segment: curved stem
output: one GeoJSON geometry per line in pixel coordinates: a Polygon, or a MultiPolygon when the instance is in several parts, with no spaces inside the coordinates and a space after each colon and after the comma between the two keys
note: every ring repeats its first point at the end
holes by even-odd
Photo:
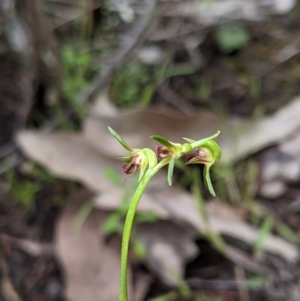
{"type": "Polygon", "coordinates": [[[136,210],[142,195],[149,182],[158,171],[165,165],[170,161],[166,158],[159,163],[153,168],[148,170],[140,182],[133,196],[129,207],[127,213],[125,221],[123,233],[122,237],[121,258],[121,273],[120,288],[119,301],[128,301],[127,282],[127,274],[128,256],[128,252],[131,232],[136,210]]]}

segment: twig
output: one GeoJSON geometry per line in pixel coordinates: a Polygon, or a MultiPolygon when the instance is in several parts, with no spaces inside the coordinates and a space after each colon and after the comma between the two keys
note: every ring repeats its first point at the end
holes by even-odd
{"type": "Polygon", "coordinates": [[[193,107],[182,98],[169,88],[167,83],[163,83],[158,89],[158,92],[163,99],[167,102],[171,104],[177,108],[181,111],[186,115],[191,115],[193,111],[193,107]]]}
{"type": "MultiPolygon", "coordinates": [[[[158,0],[147,0],[148,4],[148,8],[145,15],[141,16],[132,30],[127,35],[131,37],[131,42],[123,46],[120,50],[115,56],[108,60],[111,64],[106,67],[99,75],[95,77],[87,89],[81,92],[77,97],[78,103],[83,104],[91,100],[96,97],[99,93],[108,83],[115,72],[121,68],[126,61],[130,60],[134,50],[140,46],[145,40],[148,36],[151,31],[152,25],[155,18],[156,4],[158,0]]],[[[56,127],[59,121],[56,120],[52,120],[44,126],[44,130],[48,131],[56,127]]],[[[74,110],[65,112],[65,114],[68,118],[71,116],[74,110]]]]}
{"type": "Polygon", "coordinates": [[[240,301],[250,301],[250,298],[247,285],[242,285],[240,284],[245,283],[245,274],[244,269],[238,266],[235,266],[234,268],[234,272],[237,280],[238,288],[240,299],[240,301]]]}
{"type": "Polygon", "coordinates": [[[22,300],[15,289],[9,277],[9,273],[7,265],[3,258],[1,258],[1,253],[0,256],[0,296],[1,300],[6,301],[22,301],[22,300]]]}
{"type": "Polygon", "coordinates": [[[260,78],[264,77],[270,73],[274,70],[280,65],[286,62],[292,58],[300,53],[300,44],[299,40],[296,40],[285,46],[276,53],[271,59],[271,64],[266,67],[258,76],[260,78]]]}
{"type": "Polygon", "coordinates": [[[0,146],[0,157],[4,157],[14,152],[17,148],[15,144],[11,143],[8,143],[2,146],[0,146]]]}
{"type": "Polygon", "coordinates": [[[107,84],[115,72],[123,65],[125,61],[129,59],[135,49],[142,44],[147,37],[150,32],[151,25],[154,19],[154,15],[157,0],[148,0],[148,6],[147,13],[143,16],[137,21],[135,26],[128,34],[131,38],[131,42],[123,46],[120,51],[112,59],[112,64],[106,67],[104,71],[93,80],[88,89],[83,92],[79,94],[78,99],[77,97],[79,103],[84,103],[91,99],[98,94],[101,89],[107,84]]]}
{"type": "Polygon", "coordinates": [[[261,264],[256,261],[246,253],[234,247],[227,245],[224,251],[224,255],[230,260],[239,265],[250,271],[271,277],[275,274],[274,273],[271,269],[261,264]]]}
{"type": "Polygon", "coordinates": [[[49,243],[43,243],[35,242],[30,240],[12,237],[5,234],[0,234],[0,244],[8,244],[12,247],[17,248],[21,250],[29,255],[33,257],[38,257],[45,256],[50,257],[54,255],[54,251],[53,244],[49,243]]]}
{"type": "MultiPolygon", "coordinates": [[[[245,288],[249,287],[246,281],[226,280],[211,280],[195,278],[191,278],[193,279],[187,279],[186,281],[188,285],[192,288],[203,289],[226,290],[237,290],[241,287],[245,288]]],[[[250,289],[256,291],[261,290],[265,290],[265,286],[261,288],[250,289]]]]}

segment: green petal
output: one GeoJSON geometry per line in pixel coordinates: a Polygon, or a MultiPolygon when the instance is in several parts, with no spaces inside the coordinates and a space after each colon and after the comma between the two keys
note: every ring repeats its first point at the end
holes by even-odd
{"type": "Polygon", "coordinates": [[[154,135],[152,136],[151,137],[151,138],[163,145],[167,147],[168,148],[172,148],[176,145],[170,142],[170,141],[163,137],[158,135],[154,135]]]}
{"type": "Polygon", "coordinates": [[[218,144],[213,140],[207,142],[201,147],[208,149],[211,153],[213,157],[213,162],[215,163],[219,161],[221,157],[221,150],[218,144]]]}
{"type": "Polygon", "coordinates": [[[109,132],[114,136],[123,147],[129,151],[130,151],[134,150],[123,140],[119,134],[114,131],[111,127],[108,127],[109,132]]]}
{"type": "Polygon", "coordinates": [[[145,148],[142,150],[146,156],[148,160],[149,168],[153,168],[154,167],[157,165],[157,157],[155,153],[155,152],[148,148],[145,148]]]}
{"type": "Polygon", "coordinates": [[[149,164],[147,157],[145,153],[143,152],[144,153],[140,154],[142,156],[140,169],[140,175],[138,181],[139,182],[140,182],[148,169],[148,162],[149,164]]]}
{"type": "Polygon", "coordinates": [[[172,186],[172,179],[174,167],[175,162],[175,158],[172,157],[169,164],[168,169],[168,182],[169,186],[172,186]]]}
{"type": "Polygon", "coordinates": [[[204,170],[204,182],[206,187],[209,191],[215,198],[216,194],[212,185],[211,179],[210,176],[210,167],[213,165],[211,164],[209,165],[205,165],[204,170]]]}

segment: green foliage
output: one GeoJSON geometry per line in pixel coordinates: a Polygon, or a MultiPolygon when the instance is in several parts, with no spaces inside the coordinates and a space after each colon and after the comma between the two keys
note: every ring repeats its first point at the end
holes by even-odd
{"type": "Polygon", "coordinates": [[[79,92],[84,89],[87,84],[87,73],[90,67],[91,63],[91,55],[86,51],[79,51],[72,47],[67,45],[62,48],[61,56],[62,58],[63,68],[62,89],[64,96],[69,102],[72,106],[79,117],[83,118],[85,114],[85,111],[82,105],[77,101],[76,97],[79,92]]]}
{"type": "Polygon", "coordinates": [[[139,104],[144,107],[149,104],[158,86],[162,84],[167,79],[174,76],[191,74],[197,71],[197,67],[190,63],[185,63],[169,64],[169,59],[166,59],[157,65],[149,67],[137,61],[131,62],[124,66],[113,79],[110,90],[110,95],[113,102],[120,107],[127,107],[139,104]]]}
{"type": "Polygon", "coordinates": [[[132,245],[134,253],[137,257],[140,260],[144,260],[147,256],[147,250],[145,246],[139,240],[135,239],[132,241],[132,245]]]}
{"type": "Polygon", "coordinates": [[[31,162],[28,162],[28,167],[30,170],[30,174],[34,176],[36,179],[36,180],[45,182],[50,183],[54,183],[56,180],[56,178],[50,174],[49,174],[47,170],[38,165],[31,162]]]}
{"type": "Polygon", "coordinates": [[[138,62],[132,62],[126,65],[115,77],[112,83],[110,92],[112,100],[117,106],[124,107],[132,106],[140,101],[143,88],[145,88],[146,84],[150,82],[150,77],[148,67],[138,62]]]}
{"type": "Polygon", "coordinates": [[[105,221],[103,225],[103,230],[106,234],[110,235],[116,233],[121,233],[123,227],[122,226],[121,222],[123,218],[123,214],[121,214],[119,210],[117,210],[109,215],[105,221]]]}
{"type": "Polygon", "coordinates": [[[258,252],[262,249],[265,242],[268,236],[271,232],[273,228],[274,224],[274,219],[269,216],[267,216],[264,220],[259,230],[259,234],[257,239],[254,245],[254,252],[258,252]]]}
{"type": "Polygon", "coordinates": [[[258,184],[258,176],[259,170],[257,162],[252,160],[248,160],[240,163],[236,165],[226,164],[222,164],[216,165],[214,170],[218,179],[216,183],[217,188],[219,197],[223,202],[235,205],[241,205],[244,207],[252,205],[256,195],[258,184]]]}
{"type": "Polygon", "coordinates": [[[212,90],[212,86],[209,82],[208,84],[204,79],[201,79],[198,85],[198,91],[197,91],[199,96],[201,100],[206,101],[208,101],[211,95],[212,90]]]}
{"type": "Polygon", "coordinates": [[[264,287],[266,283],[266,279],[262,276],[253,276],[249,278],[246,281],[248,289],[252,289],[253,290],[258,289],[264,287]]]}
{"type": "MultiPolygon", "coordinates": [[[[167,294],[159,296],[148,301],[172,301],[179,300],[178,293],[174,291],[172,291],[167,294]]],[[[200,301],[222,301],[225,300],[221,297],[212,297],[205,295],[201,294],[201,295],[196,296],[195,300],[200,301]]],[[[190,300],[189,298],[188,300],[190,300]]]]}
{"type": "Polygon", "coordinates": [[[201,295],[197,297],[197,301],[222,301],[225,300],[221,297],[210,297],[205,295],[201,295]]]}
{"type": "Polygon", "coordinates": [[[119,187],[124,187],[124,183],[118,174],[114,169],[108,168],[104,170],[104,174],[107,179],[109,180],[115,185],[119,187]]]}
{"type": "Polygon", "coordinates": [[[293,243],[299,243],[300,241],[300,234],[294,231],[287,225],[279,221],[275,221],[275,228],[280,235],[287,240],[293,243]]]}
{"type": "Polygon", "coordinates": [[[83,204],[76,216],[74,221],[73,226],[74,230],[76,233],[79,232],[84,223],[88,216],[94,208],[93,203],[92,201],[88,201],[84,204],[83,204]]]}
{"type": "Polygon", "coordinates": [[[17,201],[24,210],[28,210],[31,206],[34,201],[34,197],[36,193],[37,192],[38,192],[40,188],[39,184],[32,182],[28,180],[24,181],[14,180],[11,189],[11,191],[13,195],[16,199],[17,201]]]}
{"type": "MultiPolygon", "coordinates": [[[[176,280],[176,285],[177,283],[179,293],[181,297],[186,298],[191,298],[192,294],[192,292],[189,286],[185,280],[185,279],[179,276],[178,276],[176,280]]],[[[175,275],[175,273],[171,273],[174,275],[175,275]]]]}
{"type": "Polygon", "coordinates": [[[138,212],[135,218],[135,222],[138,223],[153,223],[157,221],[158,221],[158,217],[155,213],[151,212],[140,212],[139,214],[138,212]]]}
{"type": "Polygon", "coordinates": [[[216,31],[215,34],[216,40],[221,50],[225,53],[229,53],[235,50],[237,50],[247,45],[250,39],[250,37],[246,27],[240,24],[234,23],[227,23],[229,24],[224,24],[219,26],[216,31]]]}
{"type": "Polygon", "coordinates": [[[176,300],[177,295],[176,292],[170,292],[170,293],[156,297],[148,301],[171,301],[176,300]]]}
{"type": "MultiPolygon", "coordinates": [[[[109,216],[105,221],[103,225],[103,230],[106,234],[110,235],[111,234],[117,233],[121,234],[123,230],[123,224],[125,216],[126,216],[127,210],[129,207],[129,200],[128,193],[125,192],[125,193],[122,200],[120,208],[119,208],[115,211],[109,215],[109,216]]],[[[135,223],[153,223],[157,221],[158,217],[155,213],[151,212],[144,212],[142,213],[137,213],[135,217],[135,223]]]]}

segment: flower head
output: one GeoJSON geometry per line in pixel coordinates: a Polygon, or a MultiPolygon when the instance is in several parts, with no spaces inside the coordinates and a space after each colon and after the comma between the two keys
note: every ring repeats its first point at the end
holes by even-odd
{"type": "Polygon", "coordinates": [[[220,160],[221,156],[221,150],[219,146],[214,140],[211,140],[206,142],[201,146],[200,147],[195,149],[192,153],[191,153],[184,157],[186,164],[203,164],[205,165],[204,170],[204,182],[206,186],[212,195],[215,196],[215,192],[212,185],[209,172],[212,165],[220,160]]]}
{"type": "MultiPolygon", "coordinates": [[[[208,164],[207,171],[214,162],[216,162],[220,159],[221,153],[220,149],[216,142],[212,140],[218,136],[220,132],[217,132],[216,134],[207,138],[197,141],[187,138],[182,138],[188,142],[188,143],[181,144],[172,142],[161,136],[152,136],[153,139],[161,144],[156,146],[156,152],[158,159],[163,160],[161,159],[169,158],[168,177],[168,182],[171,187],[172,182],[172,178],[175,160],[185,155],[186,163],[189,164],[193,164],[197,163],[208,164]],[[211,152],[211,148],[214,148],[215,152],[211,152]],[[210,166],[209,163],[213,161],[213,162],[210,166]]],[[[215,195],[214,191],[212,187],[208,173],[208,177],[206,181],[207,186],[212,194],[215,195]]]]}
{"type": "Polygon", "coordinates": [[[205,143],[200,147],[198,148],[193,152],[189,154],[185,157],[186,164],[213,164],[219,161],[221,157],[221,150],[219,146],[215,141],[212,140],[205,143]]]}
{"type": "Polygon", "coordinates": [[[157,161],[155,155],[155,154],[152,150],[148,149],[132,149],[132,151],[126,156],[119,157],[124,160],[125,163],[121,166],[125,174],[129,176],[133,174],[136,170],[140,170],[140,174],[139,181],[140,181],[149,167],[152,167],[156,165],[157,161]]]}
{"type": "Polygon", "coordinates": [[[157,161],[155,153],[151,150],[147,148],[141,149],[134,149],[129,146],[111,127],[108,128],[110,132],[120,143],[123,147],[129,151],[129,154],[125,156],[121,156],[125,163],[121,166],[125,174],[129,176],[133,174],[136,170],[140,170],[139,182],[141,180],[148,169],[154,167],[157,163],[157,161]]]}
{"type": "Polygon", "coordinates": [[[164,159],[168,157],[172,157],[174,154],[173,150],[170,149],[162,145],[157,144],[156,147],[156,154],[158,159],[160,160],[164,159]]]}
{"type": "Polygon", "coordinates": [[[155,135],[151,137],[151,138],[160,143],[160,144],[156,146],[156,154],[158,159],[161,160],[168,158],[169,158],[168,175],[168,182],[171,187],[172,183],[172,179],[173,171],[175,163],[175,160],[179,158],[185,153],[187,147],[189,152],[190,151],[192,150],[189,143],[182,144],[176,143],[174,143],[161,136],[155,135]]]}
{"type": "Polygon", "coordinates": [[[137,153],[138,154],[131,153],[127,156],[122,157],[125,163],[122,166],[122,168],[125,174],[129,175],[133,174],[136,170],[140,169],[141,165],[141,163],[143,160],[142,155],[137,153]]]}
{"type": "Polygon", "coordinates": [[[174,143],[168,140],[161,136],[155,135],[154,136],[150,137],[161,144],[156,145],[156,152],[157,158],[161,160],[168,157],[172,157],[176,156],[180,153],[181,149],[181,144],[177,143],[174,143]]]}

